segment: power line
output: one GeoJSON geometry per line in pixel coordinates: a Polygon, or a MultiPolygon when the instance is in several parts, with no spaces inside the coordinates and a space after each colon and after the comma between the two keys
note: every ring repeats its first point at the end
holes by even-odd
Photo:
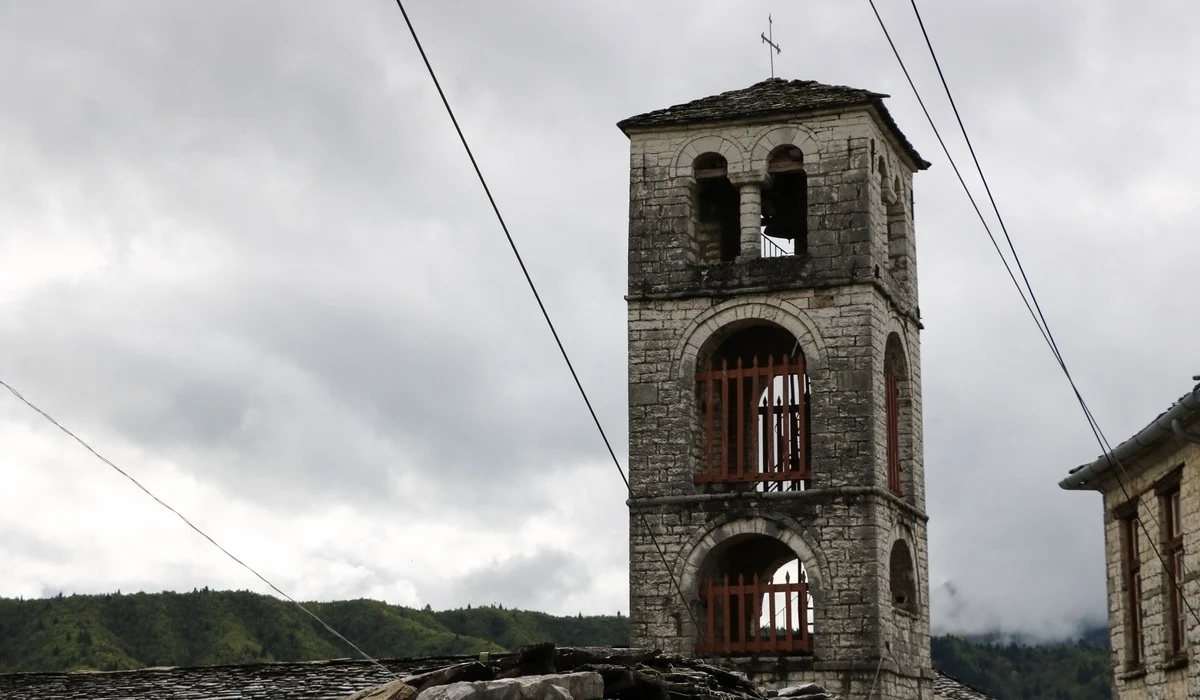
{"type": "MultiPolygon", "coordinates": [[[[909,1],[944,90],[985,191],[1028,292],[1036,312],[1035,322],[1040,321],[1040,328],[1044,329],[1044,336],[1082,410],[1110,468],[1117,467],[1113,472],[1126,500],[1133,500],[1132,496],[1121,476],[1130,481],[1130,476],[1122,463],[1112,452],[1112,447],[1082,395],[1067,366],[1027,276],[993,195],[935,51],[915,0],[909,1]]],[[[1167,570],[1171,569],[1154,543],[1151,534],[1142,522],[1142,528],[1156,556],[1167,570]]],[[[1181,596],[1192,615],[1200,623],[1200,617],[1185,596],[1181,596]]],[[[1154,512],[1150,511],[1149,515],[1156,528],[1161,532],[1162,526],[1154,512]]],[[[1181,557],[1180,565],[1186,572],[1186,566],[1181,557]]]]}
{"type": "Polygon", "coordinates": [[[116,464],[101,454],[88,443],[28,399],[7,382],[0,380],[0,384],[19,400],[77,442],[98,459],[110,467],[163,507],[175,515],[189,527],[232,560],[248,571],[284,598],[292,603],[315,620],[330,633],[351,647],[364,658],[398,680],[400,677],[333,628],[312,611],[286,593],[252,567],[233,554],[181,513],[149,490],[135,478],[116,464]]]}
{"type": "Polygon", "coordinates": [[[1106,442],[1090,410],[1083,399],[1067,367],[1032,287],[1001,214],[959,111],[924,24],[915,0],[910,0],[911,5],[948,100],[975,167],[1002,232],[1032,303],[1031,312],[1054,356],[1069,382],[1088,419],[1090,425],[1094,425],[1103,450],[1106,446],[1106,442]]]}
{"type": "MultiPolygon", "coordinates": [[[[1003,253],[997,240],[970,190],[938,129],[894,43],[875,5],[874,0],[868,0],[878,22],[932,130],[963,190],[966,194],[976,215],[1001,259],[1024,304],[1031,314],[1035,314],[1033,308],[1017,280],[1016,276],[1003,253]]],[[[1038,322],[1039,331],[1046,337],[1045,331],[1038,322]]]]}
{"type": "MultiPolygon", "coordinates": [[[[938,130],[873,0],[867,0],[926,118],[961,185],[1027,309],[1065,376],[1110,467],[1116,467],[1114,474],[1127,500],[1132,500],[1132,496],[1120,477],[1122,472],[1128,481],[1129,476],[1124,466],[1112,451],[1112,447],[1082,395],[1068,368],[1041,308],[1006,227],[967,132],[917,7],[915,0],[910,1],[936,69],[976,168],[1025,286],[1022,287],[985,219],[938,130]]],[[[1167,563],[1155,544],[1152,535],[1138,518],[1152,550],[1166,569],[1167,563]]],[[[1185,596],[1181,596],[1191,615],[1200,623],[1200,617],[1185,596]]],[[[1149,512],[1152,521],[1160,531],[1161,526],[1153,512],[1149,512]]]]}
{"type": "MultiPolygon", "coordinates": [[[[625,486],[631,501],[634,497],[631,485],[568,354],[537,289],[466,138],[403,4],[402,0],[395,0],[417,49],[474,170],[503,233],[576,386],[585,404],[595,426],[625,486]]],[[[676,577],[672,574],[670,564],[643,511],[634,505],[648,534],[663,563],[667,573],[686,608],[693,624],[702,635],[708,634],[700,625],[676,577]]]]}

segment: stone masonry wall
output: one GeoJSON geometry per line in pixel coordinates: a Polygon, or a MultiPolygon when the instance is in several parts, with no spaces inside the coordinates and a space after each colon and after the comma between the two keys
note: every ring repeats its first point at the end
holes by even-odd
{"type": "Polygon", "coordinates": [[[905,314],[916,314],[915,243],[912,234],[912,176],[914,168],[871,112],[866,109],[766,124],[714,125],[633,134],[631,138],[629,270],[630,295],[733,292],[752,286],[822,287],[870,280],[893,296],[905,314]],[[767,158],[775,147],[789,143],[802,149],[808,181],[809,221],[807,260],[768,259],[737,267],[733,264],[698,266],[691,263],[697,225],[694,218],[692,166],[696,156],[712,151],[726,157],[730,182],[737,184],[767,181],[767,158]],[[902,241],[896,246],[913,281],[901,283],[896,276],[890,250],[881,164],[887,172],[887,179],[899,183],[896,199],[903,208],[902,241]]]}
{"type": "MultiPolygon", "coordinates": [[[[1118,480],[1115,475],[1099,486],[1103,493],[1111,652],[1117,698],[1200,698],[1200,660],[1195,658],[1196,641],[1200,640],[1200,626],[1189,612],[1186,636],[1190,659],[1184,664],[1168,663],[1169,631],[1167,624],[1166,569],[1150,544],[1165,556],[1161,541],[1164,518],[1155,485],[1179,466],[1183,467],[1180,488],[1186,579],[1184,593],[1193,608],[1200,614],[1200,585],[1197,580],[1200,569],[1200,446],[1172,439],[1162,447],[1136,461],[1126,462],[1118,480]],[[1127,593],[1123,571],[1123,547],[1119,522],[1112,511],[1130,500],[1129,495],[1137,501],[1138,517],[1144,528],[1139,530],[1143,606],[1144,664],[1142,669],[1132,669],[1127,662],[1127,593]]],[[[1195,421],[1192,430],[1200,429],[1200,421],[1195,421]]]]}
{"type": "Polygon", "coordinates": [[[932,697],[929,640],[927,550],[922,445],[919,347],[911,184],[913,168],[869,109],[766,124],[730,124],[632,134],[628,336],[629,347],[630,561],[632,644],[691,654],[698,633],[691,618],[698,604],[698,566],[721,540],[756,533],[776,537],[793,549],[805,565],[815,601],[814,654],[785,676],[844,686],[861,695],[879,668],[886,698],[932,697]],[[791,331],[805,356],[811,386],[812,489],[803,492],[719,494],[693,483],[703,438],[695,382],[696,369],[728,333],[763,322],[791,331]],[[701,153],[718,152],[726,158],[730,181],[738,185],[765,181],[768,153],[786,143],[802,149],[809,186],[808,255],[696,265],[692,163],[701,153]],[[892,334],[903,348],[901,452],[905,487],[901,498],[887,491],[884,354],[892,334]],[[918,600],[911,611],[893,605],[889,580],[889,558],[896,539],[907,541],[914,563],[918,600]]]}

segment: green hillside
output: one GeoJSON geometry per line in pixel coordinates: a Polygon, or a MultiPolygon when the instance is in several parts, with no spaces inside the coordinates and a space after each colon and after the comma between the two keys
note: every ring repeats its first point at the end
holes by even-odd
{"type": "Polygon", "coordinates": [[[939,636],[932,639],[932,655],[935,667],[964,682],[987,691],[999,700],[1043,699],[1048,700],[1111,700],[1111,671],[1108,647],[1082,641],[1075,643],[1050,645],[998,644],[974,642],[955,636],[939,636]]]}
{"type": "MultiPolygon", "coordinates": [[[[326,659],[357,655],[296,606],[272,597],[248,592],[202,591],[183,593],[91,595],[22,600],[0,598],[0,673],[32,671],[117,670],[156,666],[184,666],[326,659]]],[[[558,616],[491,606],[444,611],[416,610],[369,600],[304,604],[334,628],[376,657],[387,658],[466,654],[509,649],[547,639],[563,646],[620,646],[628,643],[628,619],[621,616],[558,616]]],[[[933,665],[946,673],[994,694],[998,699],[1108,700],[1109,694],[1108,653],[1104,647],[1086,643],[1040,646],[1010,644],[1005,646],[948,636],[933,638],[933,665]]]]}
{"type": "MultiPolygon", "coordinates": [[[[29,600],[0,599],[0,672],[134,669],[149,666],[183,666],[325,659],[358,655],[348,646],[328,633],[317,621],[292,604],[259,593],[203,591],[188,593],[85,595],[29,600]]],[[[492,607],[444,611],[416,610],[369,600],[357,600],[304,605],[364,650],[376,656],[396,658],[498,651],[550,639],[564,645],[613,645],[627,642],[628,622],[620,616],[564,617],[492,607]]]]}

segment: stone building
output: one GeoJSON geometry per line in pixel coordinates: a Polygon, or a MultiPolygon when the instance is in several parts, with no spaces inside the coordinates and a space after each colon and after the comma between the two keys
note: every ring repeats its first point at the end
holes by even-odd
{"type": "Polygon", "coordinates": [[[934,674],[931,669],[919,339],[912,176],[928,166],[890,117],[880,93],[813,82],[772,79],[741,89],[636,116],[618,123],[631,143],[628,290],[631,644],[733,659],[760,684],[814,681],[845,697],[932,698],[934,674]]]}
{"type": "Polygon", "coordinates": [[[1098,490],[1103,496],[1109,624],[1114,683],[1117,698],[1171,698],[1200,697],[1200,667],[1189,659],[1200,637],[1200,592],[1195,583],[1200,566],[1200,441],[1200,384],[1138,433],[1095,461],[1076,468],[1059,485],[1066,490],[1098,490]]]}

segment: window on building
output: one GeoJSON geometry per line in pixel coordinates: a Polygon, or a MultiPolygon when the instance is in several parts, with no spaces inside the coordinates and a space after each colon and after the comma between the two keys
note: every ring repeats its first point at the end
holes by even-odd
{"type": "Polygon", "coordinates": [[[915,570],[910,550],[907,543],[903,540],[898,540],[894,543],[889,560],[889,570],[890,590],[893,604],[898,608],[912,612],[917,609],[917,598],[915,570]]]}
{"type": "Polygon", "coordinates": [[[790,249],[793,255],[807,254],[808,216],[807,176],[801,150],[789,144],[775,149],[768,158],[768,171],[771,184],[762,191],[762,217],[763,235],[770,239],[779,239],[787,242],[778,248],[785,251],[790,249]]]}
{"type": "Polygon", "coordinates": [[[814,615],[814,599],[809,589],[806,570],[796,553],[781,541],[765,535],[741,535],[729,539],[717,546],[706,558],[701,570],[697,616],[701,629],[696,641],[696,652],[701,655],[758,653],[807,654],[813,651],[814,615]]]}
{"type": "Polygon", "coordinates": [[[906,357],[902,342],[898,334],[894,332],[889,334],[885,347],[883,372],[884,376],[884,390],[883,401],[886,444],[884,455],[888,489],[894,494],[913,502],[915,486],[912,482],[912,471],[908,467],[911,451],[912,429],[911,400],[906,357]]]}
{"type": "Polygon", "coordinates": [[[729,180],[727,162],[724,157],[716,153],[706,153],[697,157],[693,164],[694,177],[696,181],[694,208],[694,221],[698,262],[705,263],[735,260],[740,253],[740,198],[738,190],[729,180]]]}
{"type": "Polygon", "coordinates": [[[1162,508],[1163,554],[1166,561],[1166,589],[1167,595],[1166,620],[1168,649],[1171,656],[1183,654],[1186,648],[1186,603],[1183,599],[1184,556],[1179,477],[1177,471],[1174,476],[1169,478],[1159,489],[1162,508]]]}
{"type": "Polygon", "coordinates": [[[887,463],[888,487],[896,495],[902,495],[901,477],[899,387],[900,382],[896,368],[892,359],[889,355],[885,360],[885,391],[887,435],[887,463]]]}
{"type": "Polygon", "coordinates": [[[719,490],[795,491],[808,489],[811,481],[811,389],[805,369],[805,358],[794,335],[779,326],[763,323],[722,330],[720,340],[696,372],[697,408],[702,430],[697,432],[699,464],[696,483],[717,485],[719,490]]]}
{"type": "Polygon", "coordinates": [[[1141,557],[1138,535],[1139,522],[1137,516],[1135,501],[1117,513],[1121,543],[1122,576],[1125,599],[1126,664],[1127,668],[1140,668],[1144,662],[1143,598],[1142,594],[1141,557]]]}
{"type": "Polygon", "coordinates": [[[895,177],[885,194],[884,201],[887,214],[887,236],[889,264],[894,273],[905,279],[908,273],[907,264],[907,242],[905,232],[906,212],[905,214],[903,191],[899,178],[895,177]]]}

